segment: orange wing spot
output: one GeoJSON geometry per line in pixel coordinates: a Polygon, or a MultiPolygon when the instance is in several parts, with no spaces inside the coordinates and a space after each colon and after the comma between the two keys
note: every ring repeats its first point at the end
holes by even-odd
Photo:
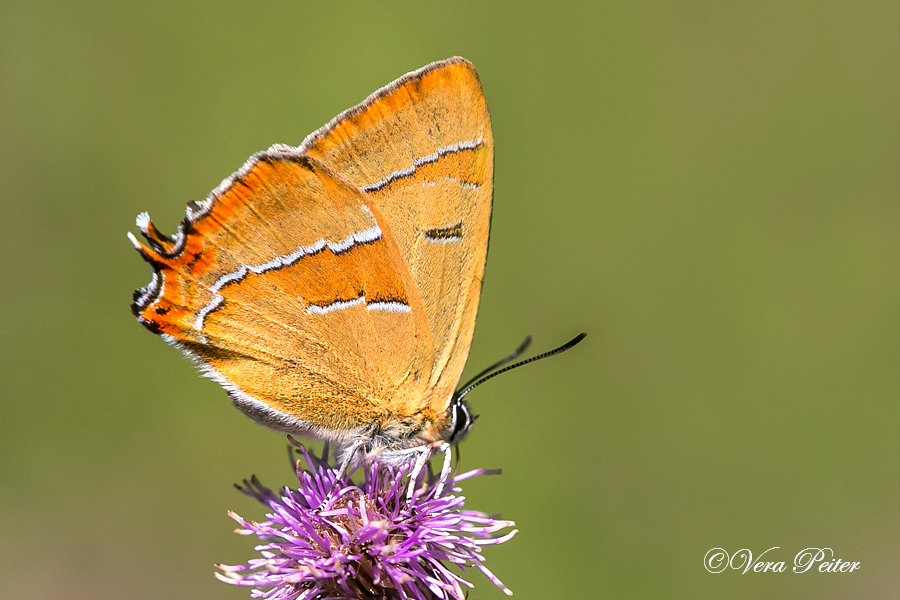
{"type": "MultiPolygon", "coordinates": [[[[186,286],[180,274],[189,271],[195,273],[209,269],[214,256],[210,248],[203,249],[200,241],[189,236],[185,248],[176,256],[170,257],[160,253],[130,236],[135,247],[142,256],[153,268],[155,275],[151,284],[136,293],[135,302],[132,306],[133,312],[146,327],[157,334],[167,334],[182,340],[195,342],[201,339],[191,329],[194,313],[191,307],[197,304],[191,287],[186,286]]],[[[149,241],[152,236],[149,220],[142,231],[149,241]]]]}
{"type": "Polygon", "coordinates": [[[158,298],[142,309],[137,314],[141,320],[151,331],[168,334],[178,338],[194,341],[193,336],[186,337],[182,332],[190,327],[192,313],[176,303],[169,297],[170,291],[166,288],[164,296],[158,298]]]}

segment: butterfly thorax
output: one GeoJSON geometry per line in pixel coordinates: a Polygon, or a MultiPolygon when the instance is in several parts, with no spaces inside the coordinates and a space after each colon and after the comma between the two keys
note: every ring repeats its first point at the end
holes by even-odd
{"type": "Polygon", "coordinates": [[[423,411],[410,415],[387,415],[373,422],[353,438],[362,442],[367,454],[378,453],[390,453],[428,445],[440,441],[447,441],[452,431],[451,427],[452,415],[450,410],[443,412],[423,411]]]}
{"type": "Polygon", "coordinates": [[[341,436],[334,440],[338,446],[338,456],[343,457],[353,448],[365,456],[391,464],[403,464],[415,457],[415,451],[433,446],[440,443],[456,444],[463,438],[471,427],[477,415],[472,414],[465,402],[454,397],[447,409],[443,411],[424,410],[411,415],[388,415],[376,420],[356,434],[341,436]]]}

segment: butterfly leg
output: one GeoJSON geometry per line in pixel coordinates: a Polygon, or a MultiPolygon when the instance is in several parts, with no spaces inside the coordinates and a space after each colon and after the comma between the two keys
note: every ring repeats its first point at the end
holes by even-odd
{"type": "Polygon", "coordinates": [[[414,494],[418,478],[431,455],[432,451],[430,446],[421,446],[410,449],[411,454],[413,452],[419,453],[416,457],[414,465],[410,475],[406,497],[408,504],[411,504],[414,494]]]}
{"type": "Polygon", "coordinates": [[[435,450],[444,453],[444,458],[441,472],[434,496],[436,498],[442,494],[445,484],[448,479],[451,468],[451,458],[452,452],[450,443],[442,442],[435,450]]]}
{"type": "Polygon", "coordinates": [[[356,440],[345,453],[335,479],[335,482],[319,507],[320,510],[332,501],[341,481],[347,475],[351,465],[362,448],[365,443],[361,440],[356,440]]]}
{"type": "Polygon", "coordinates": [[[415,452],[419,454],[416,457],[414,465],[410,475],[409,484],[407,491],[407,503],[412,501],[416,487],[418,478],[427,462],[434,452],[444,452],[444,458],[441,473],[438,484],[436,488],[435,497],[438,497],[442,493],[445,483],[450,471],[452,457],[450,444],[443,442],[431,444],[410,449],[410,452],[415,452]]]}

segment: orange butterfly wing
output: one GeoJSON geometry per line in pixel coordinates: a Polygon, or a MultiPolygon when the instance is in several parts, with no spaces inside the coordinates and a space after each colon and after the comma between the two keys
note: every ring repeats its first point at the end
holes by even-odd
{"type": "Polygon", "coordinates": [[[155,270],[152,282],[135,293],[134,311],[139,320],[199,362],[208,376],[223,384],[240,410],[270,427],[340,440],[349,432],[410,417],[442,422],[471,344],[488,245],[493,173],[493,144],[488,113],[477,74],[469,62],[456,58],[426,66],[393,82],[307,138],[298,149],[278,145],[251,158],[243,168],[214,191],[205,203],[188,205],[188,215],[174,240],[160,234],[144,214],[137,221],[150,246],[131,240],[155,270]]]}
{"type": "Polygon", "coordinates": [[[463,371],[473,336],[488,247],[493,181],[493,141],[489,116],[480,81],[472,64],[459,57],[428,65],[401,78],[378,91],[358,106],[346,111],[306,139],[299,150],[315,158],[366,192],[390,225],[423,302],[434,347],[434,361],[427,395],[421,398],[422,405],[444,412],[463,371]]]}
{"type": "MultiPolygon", "coordinates": [[[[137,294],[133,308],[139,320],[199,361],[209,376],[223,384],[241,410],[273,428],[333,437],[332,433],[358,429],[385,417],[384,399],[396,398],[399,389],[412,398],[423,395],[432,365],[432,345],[421,302],[389,227],[363,194],[308,157],[271,150],[255,156],[203,204],[189,206],[188,216],[174,241],[160,235],[144,214],[138,220],[150,246],[132,240],[154,269],[154,280],[137,294]]],[[[402,398],[393,408],[403,410],[402,398]]]]}

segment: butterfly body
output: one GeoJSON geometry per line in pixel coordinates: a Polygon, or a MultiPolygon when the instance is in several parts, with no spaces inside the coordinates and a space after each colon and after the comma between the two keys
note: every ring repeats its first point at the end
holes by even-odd
{"type": "Polygon", "coordinates": [[[478,77],[470,63],[458,57],[426,66],[395,81],[309,136],[298,148],[278,144],[253,156],[203,201],[188,203],[186,217],[173,238],[160,233],[144,212],[136,222],[147,242],[128,236],[154,272],[150,284],[136,291],[132,309],[139,322],[193,359],[205,375],[223,385],[236,407],[257,422],[274,429],[326,439],[336,444],[343,454],[364,453],[392,463],[422,456],[423,450],[458,441],[474,420],[455,392],[471,343],[487,252],[492,197],[493,143],[489,118],[478,77]]]}

